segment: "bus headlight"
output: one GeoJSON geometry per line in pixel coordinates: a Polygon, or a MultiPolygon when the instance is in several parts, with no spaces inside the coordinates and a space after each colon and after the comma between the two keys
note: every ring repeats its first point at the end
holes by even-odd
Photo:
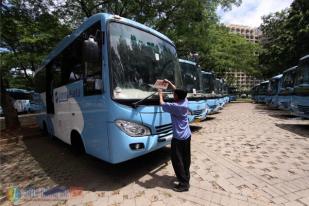
{"type": "Polygon", "coordinates": [[[124,132],[128,135],[131,136],[135,137],[146,136],[150,135],[150,129],[142,125],[137,123],[124,120],[116,120],[116,125],[124,132]]]}

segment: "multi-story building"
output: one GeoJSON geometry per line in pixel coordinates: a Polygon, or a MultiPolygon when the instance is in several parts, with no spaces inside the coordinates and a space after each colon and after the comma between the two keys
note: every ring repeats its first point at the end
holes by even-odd
{"type": "MultiPolygon", "coordinates": [[[[250,90],[253,86],[260,83],[261,81],[254,77],[249,75],[244,72],[236,70],[238,68],[234,68],[229,71],[225,73],[225,78],[234,86],[240,91],[246,91],[250,90]]],[[[254,28],[247,26],[231,24],[229,24],[225,26],[229,29],[231,33],[239,34],[248,40],[254,43],[258,43],[260,42],[262,37],[262,33],[258,28],[254,28]]]]}
{"type": "Polygon", "coordinates": [[[250,91],[253,87],[253,86],[258,84],[262,81],[258,79],[245,73],[241,71],[234,70],[230,70],[232,71],[225,72],[225,78],[228,83],[232,86],[236,87],[238,91],[250,91]]]}
{"type": "Polygon", "coordinates": [[[239,34],[244,37],[248,40],[252,42],[256,43],[260,42],[262,36],[262,32],[257,28],[255,28],[247,26],[231,24],[229,24],[225,26],[228,28],[229,28],[230,32],[237,34],[239,34]]]}

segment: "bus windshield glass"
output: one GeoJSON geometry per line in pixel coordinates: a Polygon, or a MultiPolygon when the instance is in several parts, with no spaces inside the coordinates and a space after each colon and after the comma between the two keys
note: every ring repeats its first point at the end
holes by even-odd
{"type": "Polygon", "coordinates": [[[280,79],[273,79],[271,80],[270,81],[270,91],[271,95],[273,95],[277,94],[278,90],[279,83],[280,79]]]}
{"type": "Polygon", "coordinates": [[[301,69],[302,68],[300,73],[300,77],[298,78],[302,78],[302,81],[299,81],[303,83],[309,84],[309,60],[308,60],[302,65],[301,69]]]}
{"type": "Polygon", "coordinates": [[[195,65],[187,63],[181,62],[180,61],[181,69],[182,79],[184,86],[185,89],[190,93],[192,93],[194,88],[196,91],[200,91],[200,81],[199,74],[198,70],[195,65]]]}
{"type": "Polygon", "coordinates": [[[214,89],[214,78],[213,74],[203,73],[202,76],[202,84],[204,93],[212,93],[214,89]]]}
{"type": "Polygon", "coordinates": [[[109,24],[110,46],[111,84],[114,99],[130,100],[143,99],[150,95],[156,91],[153,86],[157,79],[167,79],[175,83],[176,87],[181,87],[181,77],[179,65],[175,47],[158,37],[142,30],[120,23],[113,22],[109,24]]]}
{"type": "Polygon", "coordinates": [[[261,83],[260,87],[259,88],[259,94],[262,95],[266,95],[267,93],[268,83],[261,83]]]}
{"type": "Polygon", "coordinates": [[[221,82],[219,79],[216,79],[214,82],[214,90],[216,94],[221,94],[222,93],[221,82]]]}

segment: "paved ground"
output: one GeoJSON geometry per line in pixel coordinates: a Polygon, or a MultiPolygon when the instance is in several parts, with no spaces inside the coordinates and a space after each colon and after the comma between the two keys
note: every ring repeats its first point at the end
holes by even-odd
{"type": "MultiPolygon", "coordinates": [[[[270,110],[264,106],[247,103],[229,104],[218,114],[210,116],[207,120],[191,128],[194,132],[192,139],[191,187],[189,192],[177,193],[171,190],[174,175],[169,156],[170,148],[168,147],[145,156],[119,165],[111,165],[88,156],[76,156],[71,152],[70,148],[59,141],[46,138],[39,134],[29,135],[22,140],[1,148],[1,170],[0,174],[4,197],[8,185],[17,186],[22,189],[27,187],[33,189],[61,186],[58,190],[71,189],[61,200],[41,200],[37,197],[31,200],[23,198],[15,202],[24,205],[143,205],[225,205],[229,206],[246,205],[287,205],[300,206],[309,205],[309,120],[301,120],[290,116],[280,111],[270,110]]],[[[10,205],[9,201],[2,200],[2,205],[10,205]]]]}

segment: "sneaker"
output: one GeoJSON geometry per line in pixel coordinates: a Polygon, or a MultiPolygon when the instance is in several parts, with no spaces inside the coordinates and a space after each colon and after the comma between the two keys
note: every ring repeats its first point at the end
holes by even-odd
{"type": "Polygon", "coordinates": [[[172,189],[176,192],[184,192],[189,190],[189,187],[188,186],[184,186],[184,185],[179,184],[172,189]]]}
{"type": "Polygon", "coordinates": [[[175,186],[179,185],[179,181],[177,180],[173,180],[169,183],[171,183],[171,185],[175,186]]]}

